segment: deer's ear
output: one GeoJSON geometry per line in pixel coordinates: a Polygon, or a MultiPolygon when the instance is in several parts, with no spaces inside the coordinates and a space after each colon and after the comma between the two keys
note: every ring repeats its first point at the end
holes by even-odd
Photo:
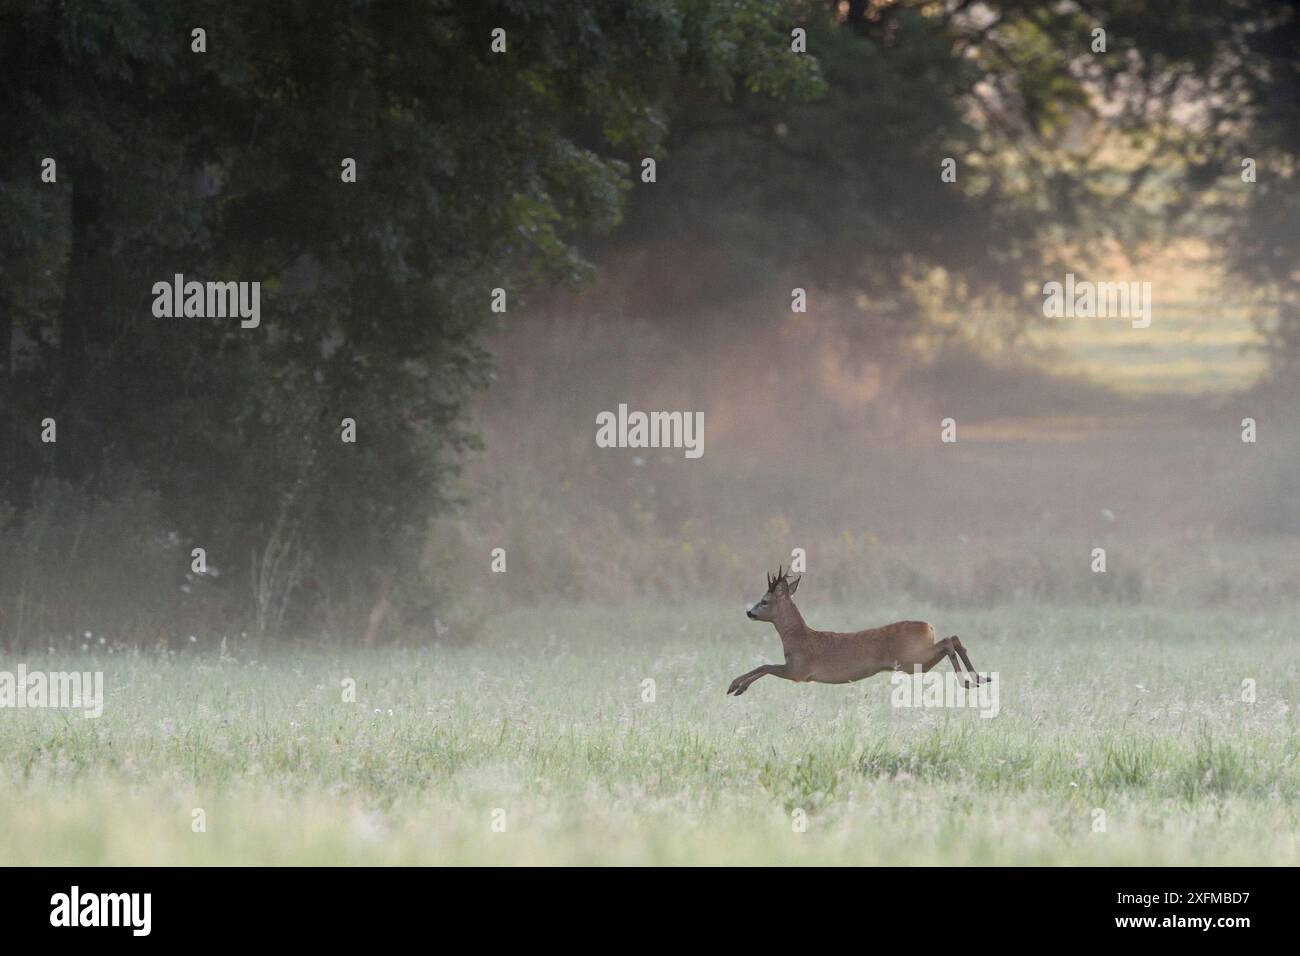
{"type": "Polygon", "coordinates": [[[791,596],[795,593],[802,579],[802,576],[799,577],[788,583],[788,592],[791,596]]]}

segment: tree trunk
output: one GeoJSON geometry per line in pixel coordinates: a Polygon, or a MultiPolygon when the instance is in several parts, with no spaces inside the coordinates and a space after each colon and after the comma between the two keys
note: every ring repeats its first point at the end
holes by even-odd
{"type": "MultiPolygon", "coordinates": [[[[102,320],[108,289],[105,269],[107,230],[103,221],[101,194],[103,177],[100,169],[89,167],[74,172],[70,217],[71,244],[59,321],[59,350],[55,376],[54,405],[58,410],[60,440],[76,418],[75,407],[87,379],[90,368],[90,350],[97,324],[102,320]]],[[[85,454],[78,454],[76,438],[69,433],[70,443],[59,442],[56,469],[63,477],[74,477],[85,454]]]]}

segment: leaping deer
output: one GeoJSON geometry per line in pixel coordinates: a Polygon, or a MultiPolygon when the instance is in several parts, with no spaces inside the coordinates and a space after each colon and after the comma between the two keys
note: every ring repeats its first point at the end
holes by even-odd
{"type": "Polygon", "coordinates": [[[933,626],[926,622],[904,621],[851,633],[810,630],[792,599],[803,577],[789,581],[787,572],[780,568],[776,576],[767,575],[768,589],[762,598],[747,611],[749,619],[774,623],[783,645],[785,664],[765,664],[733,680],[726,693],[740,696],[758,679],[768,674],[799,682],[850,683],[888,670],[903,669],[909,671],[918,666],[926,673],[946,657],[969,689],[990,679],[976,674],[964,647],[956,635],[938,641],[933,626]],[[962,671],[962,662],[970,676],[962,671]]]}

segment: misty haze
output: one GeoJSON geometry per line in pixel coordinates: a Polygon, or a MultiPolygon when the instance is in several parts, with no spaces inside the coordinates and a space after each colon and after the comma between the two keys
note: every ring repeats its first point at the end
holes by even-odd
{"type": "Polygon", "coordinates": [[[1295,4],[690,0],[527,4],[233,3],[193,12],[150,0],[129,15],[90,1],[0,7],[0,861],[27,866],[818,864],[1078,866],[1294,864],[1299,849],[1300,273],[1300,17],[1295,4]]]}

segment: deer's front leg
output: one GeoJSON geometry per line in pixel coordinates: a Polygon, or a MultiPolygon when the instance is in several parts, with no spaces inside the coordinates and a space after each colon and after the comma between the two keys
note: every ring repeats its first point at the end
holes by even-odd
{"type": "Polygon", "coordinates": [[[738,689],[761,676],[765,668],[770,665],[763,665],[755,669],[739,676],[732,681],[726,692],[729,695],[736,693],[741,693],[738,689]]]}
{"type": "Polygon", "coordinates": [[[763,676],[770,674],[788,678],[787,665],[778,665],[766,664],[736,678],[729,687],[727,693],[738,696],[744,693],[752,683],[763,676]]]}

